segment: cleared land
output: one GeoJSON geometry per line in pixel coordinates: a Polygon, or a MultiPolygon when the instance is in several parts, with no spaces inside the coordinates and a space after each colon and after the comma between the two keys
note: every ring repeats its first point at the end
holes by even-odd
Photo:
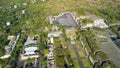
{"type": "MultiPolygon", "coordinates": [[[[118,14],[120,13],[118,12],[120,9],[118,8],[120,4],[119,2],[114,2],[111,0],[103,0],[105,1],[99,0],[95,0],[97,1],[91,0],[45,0],[45,2],[41,2],[41,0],[37,0],[37,2],[35,3],[31,2],[34,0],[10,0],[12,1],[6,0],[0,0],[0,7],[3,7],[0,10],[1,25],[0,25],[1,27],[0,31],[4,32],[6,31],[2,30],[1,29],[6,29],[5,24],[6,21],[12,21],[14,27],[11,27],[10,33],[12,33],[13,34],[18,32],[19,30],[27,28],[26,29],[28,30],[33,29],[38,32],[43,25],[48,25],[49,27],[48,23],[49,25],[49,16],[53,15],[51,16],[58,15],[60,13],[69,11],[73,12],[77,12],[77,15],[81,15],[82,13],[82,15],[89,14],[90,11],[91,13],[99,15],[106,18],[107,19],[113,19],[115,20],[110,20],[110,22],[108,23],[114,22],[118,22],[119,18],[120,18],[118,14]],[[25,15],[21,14],[22,10],[25,10],[25,15]],[[13,6],[16,4],[17,5],[17,9],[16,10],[13,6]],[[27,3],[26,7],[25,5],[24,7],[23,3],[27,3]],[[27,21],[29,24],[24,25],[27,21]],[[117,15],[112,15],[112,14],[116,14],[117,15]],[[16,30],[16,31],[14,30],[15,28],[16,30]],[[104,16],[105,15],[107,16],[104,16]]],[[[2,33],[3,36],[4,33],[2,33]]],[[[28,32],[30,32],[29,30],[28,32]]]]}

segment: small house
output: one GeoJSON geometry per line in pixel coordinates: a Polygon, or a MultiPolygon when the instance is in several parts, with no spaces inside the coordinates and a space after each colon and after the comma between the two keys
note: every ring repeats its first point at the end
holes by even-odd
{"type": "Polygon", "coordinates": [[[98,19],[94,20],[94,27],[103,28],[108,28],[110,26],[107,25],[103,19],[98,19]]]}
{"type": "Polygon", "coordinates": [[[24,49],[25,51],[24,55],[36,55],[37,53],[36,52],[38,49],[38,47],[27,47],[24,49]]]}

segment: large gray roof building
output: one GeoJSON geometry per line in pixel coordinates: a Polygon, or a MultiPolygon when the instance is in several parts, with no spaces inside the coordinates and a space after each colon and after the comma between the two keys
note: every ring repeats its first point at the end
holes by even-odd
{"type": "Polygon", "coordinates": [[[52,23],[50,24],[58,23],[58,24],[63,26],[72,27],[72,26],[75,27],[77,26],[77,23],[73,17],[71,13],[65,13],[61,14],[59,16],[53,17],[52,18],[52,23]]]}

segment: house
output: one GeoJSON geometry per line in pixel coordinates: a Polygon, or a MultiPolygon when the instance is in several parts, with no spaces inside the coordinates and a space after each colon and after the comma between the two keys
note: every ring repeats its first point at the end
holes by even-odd
{"type": "Polygon", "coordinates": [[[8,40],[10,40],[8,44],[8,45],[5,46],[5,54],[7,55],[11,54],[15,46],[16,42],[16,37],[14,36],[8,36],[8,40]],[[11,38],[10,39],[10,37],[11,37],[11,38]]]}
{"type": "Polygon", "coordinates": [[[109,27],[105,22],[103,19],[98,19],[94,20],[94,26],[93,24],[94,27],[103,28],[108,28],[109,27]]]}
{"type": "Polygon", "coordinates": [[[8,36],[9,43],[7,43],[9,44],[5,46],[5,55],[0,57],[1,59],[8,58],[10,57],[15,47],[18,40],[20,36],[20,35],[19,33],[16,37],[14,36],[8,36]]]}
{"type": "Polygon", "coordinates": [[[37,44],[36,46],[37,42],[37,41],[34,36],[28,36],[26,42],[24,44],[23,50],[24,48],[24,50],[22,54],[21,55],[21,59],[24,60],[28,59],[29,58],[38,58],[39,57],[38,53],[38,49],[39,49],[37,44]]]}
{"type": "Polygon", "coordinates": [[[28,37],[25,43],[23,44],[25,45],[36,44],[37,43],[37,39],[36,41],[35,38],[31,36],[28,36],[28,37]]]}
{"type": "Polygon", "coordinates": [[[24,49],[25,51],[24,55],[27,56],[32,55],[36,55],[38,53],[36,52],[38,49],[38,47],[27,47],[24,49]]]}
{"type": "Polygon", "coordinates": [[[24,52],[25,53],[21,54],[21,59],[24,60],[25,60],[29,58],[38,58],[39,57],[38,52],[38,47],[34,46],[31,46],[24,48],[24,52]]]}
{"type": "Polygon", "coordinates": [[[50,24],[54,24],[57,23],[62,26],[71,27],[76,27],[77,26],[77,22],[76,21],[71,13],[61,13],[63,14],[59,14],[59,16],[50,17],[50,24]]]}

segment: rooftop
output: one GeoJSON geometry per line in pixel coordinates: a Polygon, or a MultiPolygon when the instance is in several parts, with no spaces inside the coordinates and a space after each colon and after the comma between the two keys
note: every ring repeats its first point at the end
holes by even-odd
{"type": "Polygon", "coordinates": [[[98,19],[94,20],[94,27],[104,28],[108,28],[109,27],[105,22],[103,19],[98,19]]]}
{"type": "Polygon", "coordinates": [[[71,27],[72,26],[76,27],[77,25],[77,23],[72,16],[72,14],[70,13],[65,13],[61,14],[58,16],[54,18],[53,22],[56,23],[57,23],[63,26],[71,27]]]}
{"type": "Polygon", "coordinates": [[[34,37],[30,36],[29,35],[25,43],[23,44],[25,45],[36,44],[37,42],[38,41],[34,40],[34,37]]]}
{"type": "Polygon", "coordinates": [[[39,48],[35,47],[29,47],[25,48],[25,55],[31,55],[36,54],[35,51],[39,48]]]}
{"type": "Polygon", "coordinates": [[[7,39],[10,40],[14,39],[16,37],[12,35],[10,37],[9,35],[7,39]]]}

